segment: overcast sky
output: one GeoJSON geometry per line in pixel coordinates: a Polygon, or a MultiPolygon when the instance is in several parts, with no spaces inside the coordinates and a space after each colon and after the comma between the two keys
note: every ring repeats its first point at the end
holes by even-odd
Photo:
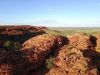
{"type": "Polygon", "coordinates": [[[58,26],[62,27],[60,26],[67,27],[100,27],[100,0],[0,0],[0,24],[29,24],[36,25],[47,26],[51,26],[55,27],[53,26],[60,27],[58,26]]]}

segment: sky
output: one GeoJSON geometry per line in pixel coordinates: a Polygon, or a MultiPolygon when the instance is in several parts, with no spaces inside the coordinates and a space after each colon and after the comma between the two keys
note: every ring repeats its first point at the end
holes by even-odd
{"type": "Polygon", "coordinates": [[[16,25],[20,24],[20,25],[24,24],[31,25],[40,26],[57,27],[100,27],[100,0],[0,0],[0,25],[10,24],[14,24],[16,25]]]}

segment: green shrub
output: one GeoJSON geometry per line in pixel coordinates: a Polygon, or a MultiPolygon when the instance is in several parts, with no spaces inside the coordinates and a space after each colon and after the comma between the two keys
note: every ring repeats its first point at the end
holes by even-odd
{"type": "Polygon", "coordinates": [[[53,58],[52,57],[48,57],[50,58],[46,59],[46,67],[47,69],[51,69],[53,66],[53,58]]]}
{"type": "Polygon", "coordinates": [[[3,46],[4,47],[9,48],[11,46],[12,42],[9,40],[5,42],[3,46]]]}
{"type": "Polygon", "coordinates": [[[19,42],[16,42],[8,40],[4,43],[3,48],[4,46],[4,48],[12,50],[16,50],[20,49],[21,45],[19,42]]]}

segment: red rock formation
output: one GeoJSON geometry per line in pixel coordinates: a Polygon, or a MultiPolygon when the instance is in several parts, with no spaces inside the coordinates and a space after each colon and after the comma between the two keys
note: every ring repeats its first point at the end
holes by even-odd
{"type": "Polygon", "coordinates": [[[93,44],[91,40],[91,36],[90,35],[82,34],[75,34],[69,37],[70,45],[71,46],[81,50],[89,49],[93,49],[93,44]]]}
{"type": "Polygon", "coordinates": [[[62,47],[62,48],[59,52],[58,56],[55,58],[54,62],[55,66],[51,69],[50,69],[49,73],[45,74],[48,75],[98,75],[97,72],[98,74],[97,68],[94,68],[97,66],[93,65],[93,64],[92,60],[88,57],[85,57],[83,52],[80,51],[80,50],[73,48],[68,47],[70,46],[66,46],[62,47]]]}
{"type": "Polygon", "coordinates": [[[45,35],[40,35],[32,38],[24,42],[26,43],[23,44],[23,48],[21,50],[26,56],[26,57],[28,61],[28,62],[32,64],[34,69],[39,67],[44,61],[45,59],[48,55],[49,54],[54,50],[55,50],[61,47],[64,43],[65,38],[60,36],[55,35],[43,34],[45,35]]]}
{"type": "Polygon", "coordinates": [[[13,75],[13,66],[9,64],[0,64],[0,75],[13,75]]]}
{"type": "Polygon", "coordinates": [[[41,28],[30,26],[4,26],[6,27],[1,27],[0,30],[0,40],[11,40],[16,41],[23,42],[28,39],[34,36],[39,35],[45,33],[45,31],[41,28]]]}

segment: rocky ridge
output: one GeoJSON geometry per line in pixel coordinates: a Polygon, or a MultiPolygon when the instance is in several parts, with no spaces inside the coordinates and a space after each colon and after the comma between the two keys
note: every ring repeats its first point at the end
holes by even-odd
{"type": "Polygon", "coordinates": [[[100,75],[100,53],[100,49],[99,51],[100,45],[99,47],[100,40],[100,36],[99,34],[95,35],[91,35],[83,34],[78,33],[70,36],[61,36],[61,35],[45,34],[47,33],[43,30],[46,28],[42,27],[22,26],[11,26],[9,27],[4,27],[0,28],[0,75],[100,75]]]}

